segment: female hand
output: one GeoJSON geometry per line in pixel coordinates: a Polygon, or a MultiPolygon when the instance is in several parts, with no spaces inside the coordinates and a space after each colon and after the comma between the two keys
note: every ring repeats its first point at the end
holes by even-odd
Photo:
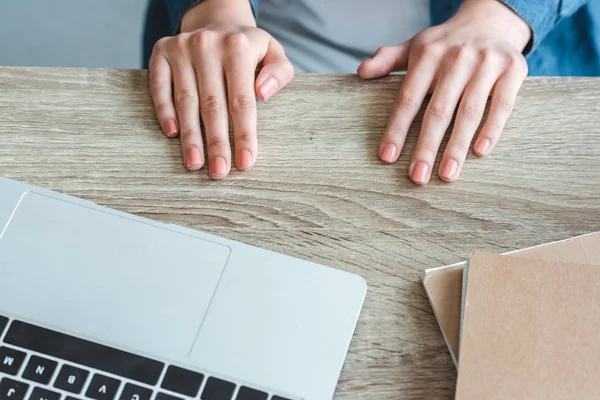
{"type": "Polygon", "coordinates": [[[384,162],[392,163],[397,160],[403,148],[408,131],[427,94],[433,92],[425,113],[421,131],[409,168],[409,176],[415,183],[423,185],[429,181],[438,150],[458,105],[458,110],[453,130],[442,159],[438,173],[442,181],[451,182],[458,178],[475,133],[481,123],[488,97],[492,96],[490,112],[474,145],[474,152],[480,156],[486,156],[494,148],[512,110],[518,92],[528,72],[527,65],[522,53],[531,36],[530,27],[512,11],[498,0],[466,0],[456,14],[444,24],[427,29],[403,44],[381,48],[358,68],[359,75],[366,79],[381,77],[394,71],[407,70],[406,76],[401,86],[380,144],[379,155],[384,162]]]}
{"type": "Polygon", "coordinates": [[[258,149],[256,127],[256,95],[266,101],[293,78],[293,67],[287,58],[281,45],[266,32],[255,27],[248,0],[236,5],[233,1],[204,2],[187,13],[182,26],[182,33],[174,37],[163,38],[155,45],[150,62],[150,89],[157,117],[164,133],[171,138],[180,135],[185,166],[190,170],[199,170],[205,163],[202,135],[205,135],[210,177],[220,180],[230,172],[232,150],[229,141],[228,112],[233,123],[235,160],[237,167],[243,170],[251,168],[255,162],[258,149]],[[239,17],[228,19],[224,17],[230,8],[234,14],[246,9],[248,17],[241,21],[239,17]],[[202,20],[190,20],[196,10],[202,20]],[[201,133],[200,116],[205,127],[201,133]],[[215,12],[203,7],[216,7],[215,12]],[[256,77],[257,66],[261,70],[256,77]]]}

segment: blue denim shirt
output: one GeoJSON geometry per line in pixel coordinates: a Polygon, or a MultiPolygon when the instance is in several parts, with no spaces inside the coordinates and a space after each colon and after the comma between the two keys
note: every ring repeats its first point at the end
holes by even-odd
{"type": "MultiPolygon", "coordinates": [[[[525,50],[530,75],[571,76],[600,76],[600,2],[588,0],[500,0],[515,11],[530,27],[533,33],[531,41],[525,50]]],[[[178,33],[181,20],[186,11],[202,0],[150,0],[144,38],[144,67],[147,67],[153,44],[162,37],[178,33]]],[[[431,5],[431,20],[433,25],[441,24],[454,14],[463,0],[432,0],[431,5]]],[[[256,16],[260,0],[250,0],[256,16]]]]}

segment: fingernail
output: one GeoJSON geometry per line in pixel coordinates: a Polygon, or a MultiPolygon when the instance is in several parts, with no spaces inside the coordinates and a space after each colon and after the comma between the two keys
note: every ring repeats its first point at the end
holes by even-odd
{"type": "Polygon", "coordinates": [[[174,120],[173,119],[169,119],[164,123],[165,134],[170,137],[176,136],[178,132],[177,126],[174,120]]]}
{"type": "Polygon", "coordinates": [[[386,143],[383,147],[380,154],[380,157],[384,162],[391,163],[395,162],[398,154],[398,148],[395,144],[391,143],[386,143]]]}
{"type": "Polygon", "coordinates": [[[264,100],[266,100],[270,98],[277,90],[279,88],[279,84],[275,78],[271,77],[269,77],[261,84],[259,88],[259,92],[264,100]]]}
{"type": "Polygon", "coordinates": [[[428,179],[429,171],[429,167],[427,163],[420,161],[418,162],[417,162],[413,168],[412,175],[412,180],[416,183],[422,185],[427,183],[428,179]]]}
{"type": "Polygon", "coordinates": [[[476,144],[474,148],[475,153],[481,156],[487,155],[487,151],[488,152],[491,145],[491,143],[489,139],[486,138],[482,140],[479,140],[476,144]]]}
{"type": "Polygon", "coordinates": [[[448,158],[442,162],[440,169],[439,175],[442,180],[449,182],[453,180],[458,170],[458,163],[456,159],[452,158],[448,158]]]}
{"type": "Polygon", "coordinates": [[[237,154],[236,159],[236,164],[239,169],[244,170],[248,169],[252,167],[252,155],[250,151],[248,150],[242,150],[237,154]]]}
{"type": "Polygon", "coordinates": [[[211,165],[210,174],[213,178],[218,179],[219,179],[225,176],[227,168],[226,160],[222,157],[216,157],[212,160],[211,165]]]}
{"type": "Polygon", "coordinates": [[[196,170],[201,168],[202,164],[202,156],[198,148],[194,146],[187,148],[186,153],[185,161],[186,167],[190,170],[196,170]]]}
{"type": "Polygon", "coordinates": [[[359,70],[360,69],[373,59],[372,57],[371,57],[367,59],[361,63],[357,69],[359,70]]]}

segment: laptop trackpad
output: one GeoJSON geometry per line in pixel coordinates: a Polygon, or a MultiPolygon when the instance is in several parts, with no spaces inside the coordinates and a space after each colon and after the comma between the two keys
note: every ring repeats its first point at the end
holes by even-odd
{"type": "Polygon", "coordinates": [[[171,358],[187,356],[191,350],[230,253],[228,247],[141,222],[34,193],[27,193],[22,198],[0,240],[0,310],[6,304],[18,316],[83,337],[147,353],[171,358]]]}

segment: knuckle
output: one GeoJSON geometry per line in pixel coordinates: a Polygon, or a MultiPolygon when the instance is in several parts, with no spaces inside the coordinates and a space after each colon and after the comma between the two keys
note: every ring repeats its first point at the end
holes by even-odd
{"type": "Polygon", "coordinates": [[[243,95],[238,95],[234,96],[232,100],[230,105],[232,113],[238,114],[250,112],[254,108],[254,104],[255,100],[254,97],[242,94],[243,95]]]}
{"type": "Polygon", "coordinates": [[[514,102],[510,99],[506,97],[500,97],[498,100],[498,106],[500,110],[506,113],[511,113],[514,107],[514,102]]]}
{"type": "Polygon", "coordinates": [[[290,61],[286,62],[282,65],[282,70],[284,73],[285,74],[292,76],[293,76],[295,72],[293,64],[292,65],[290,61]]]}
{"type": "Polygon", "coordinates": [[[508,63],[508,69],[523,75],[526,76],[528,72],[528,68],[527,63],[525,59],[522,54],[518,53],[513,53],[508,56],[507,65],[508,63]]]}
{"type": "Polygon", "coordinates": [[[378,48],[377,49],[373,55],[376,56],[380,55],[385,52],[388,48],[387,46],[382,46],[378,48]]]}
{"type": "Polygon", "coordinates": [[[208,139],[207,137],[207,152],[212,155],[219,154],[226,154],[229,143],[223,140],[219,137],[214,137],[216,138],[208,139]]]}
{"type": "Polygon", "coordinates": [[[192,39],[194,47],[195,48],[203,50],[208,48],[215,40],[215,32],[208,30],[202,30],[194,33],[192,39]]]}
{"type": "Polygon", "coordinates": [[[472,119],[480,118],[483,114],[484,110],[484,105],[478,103],[470,102],[464,105],[462,109],[462,114],[466,117],[472,119]]]}
{"type": "Polygon", "coordinates": [[[201,100],[201,104],[200,106],[201,112],[206,113],[215,113],[223,110],[224,106],[223,102],[218,96],[212,95],[208,95],[201,100]]]}
{"type": "Polygon", "coordinates": [[[169,114],[171,109],[171,107],[169,104],[165,103],[160,103],[156,105],[156,113],[159,118],[160,118],[169,114]]]}
{"type": "Polygon", "coordinates": [[[280,54],[284,54],[285,56],[285,49],[281,43],[276,40],[272,38],[269,46],[272,47],[273,51],[280,54]]]}
{"type": "Polygon", "coordinates": [[[183,127],[180,132],[180,136],[182,141],[185,142],[191,142],[194,138],[198,136],[198,131],[192,128],[188,127],[183,127]]]}
{"type": "Polygon", "coordinates": [[[496,58],[496,52],[488,48],[483,48],[485,49],[480,50],[479,55],[481,62],[485,63],[488,62],[493,62],[496,58]]]}
{"type": "Polygon", "coordinates": [[[405,136],[407,132],[402,130],[400,126],[392,124],[388,124],[385,129],[385,139],[382,139],[387,142],[391,142],[395,143],[401,140],[401,138],[405,136]]]}
{"type": "Polygon", "coordinates": [[[429,118],[436,122],[440,122],[445,121],[449,119],[451,115],[450,107],[446,104],[442,103],[437,103],[430,106],[427,111],[429,118]]]}
{"type": "Polygon", "coordinates": [[[470,59],[473,55],[473,50],[470,46],[463,44],[464,45],[457,46],[454,50],[454,54],[455,60],[460,62],[463,61],[470,59]]]}
{"type": "Polygon", "coordinates": [[[414,36],[413,43],[417,45],[418,46],[420,46],[425,43],[431,42],[436,36],[436,32],[433,32],[436,30],[436,26],[427,30],[422,31],[418,33],[414,36]]]}
{"type": "Polygon", "coordinates": [[[488,134],[494,135],[498,135],[504,128],[504,126],[500,123],[496,121],[492,121],[488,123],[486,127],[488,131],[488,134]]]}
{"type": "Polygon", "coordinates": [[[256,136],[252,133],[247,131],[243,131],[238,133],[235,135],[236,142],[237,141],[246,145],[250,144],[254,142],[256,136]]]}
{"type": "Polygon", "coordinates": [[[149,83],[150,92],[154,94],[161,91],[163,89],[170,85],[170,82],[165,79],[161,77],[153,75],[150,80],[149,83]]]}
{"type": "Polygon", "coordinates": [[[173,37],[172,41],[176,49],[183,49],[187,47],[188,38],[188,34],[184,33],[181,33],[173,37]]]}
{"type": "Polygon", "coordinates": [[[437,152],[438,148],[438,144],[435,142],[428,139],[423,139],[425,140],[419,140],[417,147],[420,152],[429,155],[433,155],[434,157],[437,152]]]}
{"type": "Polygon", "coordinates": [[[405,90],[401,90],[398,94],[395,100],[394,105],[395,109],[402,108],[411,108],[411,109],[415,107],[417,102],[416,97],[412,92],[405,90]]]}
{"type": "Polygon", "coordinates": [[[443,57],[443,63],[446,68],[451,68],[456,65],[460,67],[476,63],[477,59],[477,55],[475,50],[471,46],[462,44],[462,45],[456,46],[449,50],[443,57]]]}
{"type": "Polygon", "coordinates": [[[197,98],[196,94],[189,90],[184,89],[177,92],[177,93],[175,97],[175,102],[177,106],[185,106],[190,104],[194,104],[197,100],[197,98]]]}
{"type": "Polygon", "coordinates": [[[163,52],[166,47],[167,44],[171,38],[172,37],[164,37],[156,41],[153,47],[153,53],[159,53],[163,52]]]}
{"type": "Polygon", "coordinates": [[[508,62],[510,66],[520,67],[524,62],[524,60],[523,56],[519,53],[513,52],[508,55],[508,62]]]}
{"type": "Polygon", "coordinates": [[[460,159],[460,158],[464,157],[464,155],[468,153],[469,149],[468,146],[469,146],[468,142],[467,144],[460,142],[456,141],[458,142],[452,142],[448,144],[446,150],[445,150],[447,154],[454,155],[455,157],[460,159]]]}
{"type": "Polygon", "coordinates": [[[430,42],[424,44],[417,48],[416,52],[417,57],[423,59],[427,59],[438,58],[441,54],[443,50],[441,45],[435,42],[430,42]]]}
{"type": "Polygon", "coordinates": [[[246,35],[240,32],[237,32],[228,34],[225,38],[225,44],[227,48],[234,52],[240,52],[244,51],[248,49],[250,44],[249,40],[246,35]]]}

